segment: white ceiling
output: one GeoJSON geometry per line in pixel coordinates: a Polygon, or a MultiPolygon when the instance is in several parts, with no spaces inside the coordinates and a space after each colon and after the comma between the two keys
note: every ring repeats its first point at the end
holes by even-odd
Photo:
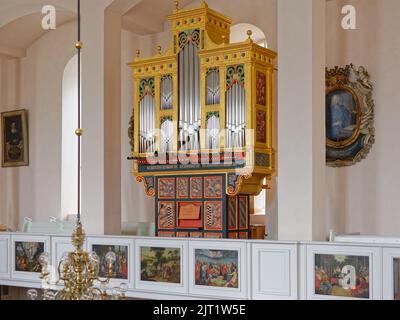
{"type": "MultiPolygon", "coordinates": [[[[173,0],[146,0],[138,2],[127,11],[123,16],[123,28],[136,34],[143,35],[154,33],[158,33],[164,31],[165,18],[172,13],[175,7],[173,0]]],[[[193,0],[180,0],[180,7],[184,7],[193,2],[193,0]]]]}

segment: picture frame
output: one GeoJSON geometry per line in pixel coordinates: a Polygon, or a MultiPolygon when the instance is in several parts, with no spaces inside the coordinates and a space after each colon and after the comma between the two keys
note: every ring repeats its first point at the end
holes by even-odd
{"type": "Polygon", "coordinates": [[[188,294],[188,273],[187,275],[188,263],[187,254],[188,248],[187,241],[183,240],[163,240],[137,239],[135,242],[135,252],[136,256],[135,263],[135,288],[142,291],[156,292],[188,294]],[[173,271],[176,271],[176,263],[178,250],[179,252],[179,274],[180,281],[176,281],[176,274],[172,275],[173,271]],[[161,268],[158,260],[163,260],[161,268]]]}
{"type": "Polygon", "coordinates": [[[122,283],[126,283],[131,290],[134,286],[134,253],[135,247],[134,240],[132,239],[121,237],[122,238],[114,237],[87,237],[87,252],[96,252],[100,260],[100,266],[99,275],[101,279],[105,278],[105,273],[107,270],[105,259],[106,254],[110,251],[115,252],[117,259],[114,265],[114,272],[116,273],[116,277],[110,279],[109,286],[110,288],[117,287],[122,283]]]}
{"type": "Polygon", "coordinates": [[[400,300],[400,247],[396,248],[383,248],[383,300],[400,300]]]}
{"type": "Polygon", "coordinates": [[[1,256],[0,263],[0,279],[10,279],[10,235],[2,234],[0,234],[0,258],[1,256]]]}
{"type": "Polygon", "coordinates": [[[381,279],[382,263],[382,256],[381,249],[377,247],[372,247],[337,245],[307,245],[306,250],[306,272],[307,300],[380,300],[382,296],[382,283],[381,279]],[[327,261],[332,261],[328,268],[325,268],[327,261]],[[315,270],[318,269],[318,274],[315,270]]]}
{"type": "Polygon", "coordinates": [[[2,168],[28,166],[29,164],[29,145],[28,122],[28,111],[24,109],[14,111],[1,113],[2,139],[2,168]]]}
{"type": "Polygon", "coordinates": [[[332,69],[326,69],[326,101],[325,105],[326,113],[326,162],[328,167],[342,167],[354,165],[367,157],[375,141],[374,114],[375,105],[373,99],[373,85],[370,80],[370,75],[364,66],[356,67],[351,64],[342,68],[337,66],[332,69]]]}
{"type": "Polygon", "coordinates": [[[220,240],[216,242],[211,240],[206,240],[198,241],[192,240],[189,244],[189,293],[193,295],[212,298],[231,299],[247,299],[249,296],[248,285],[251,280],[249,273],[247,244],[243,242],[236,242],[220,240]],[[217,274],[221,274],[221,277],[207,276],[208,273],[206,268],[212,267],[218,270],[217,274]],[[202,269],[205,274],[204,278],[201,273],[202,269]]]}
{"type": "Polygon", "coordinates": [[[11,279],[22,280],[33,282],[41,282],[40,276],[41,274],[41,268],[38,260],[41,254],[42,253],[46,252],[50,254],[50,262],[51,260],[51,256],[50,247],[51,241],[49,236],[35,235],[31,235],[13,234],[11,237],[11,279]]]}

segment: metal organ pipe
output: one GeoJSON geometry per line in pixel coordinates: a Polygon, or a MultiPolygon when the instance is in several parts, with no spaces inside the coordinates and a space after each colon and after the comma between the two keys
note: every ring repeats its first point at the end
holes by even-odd
{"type": "Polygon", "coordinates": [[[200,94],[200,60],[198,54],[199,49],[196,43],[188,42],[181,50],[179,60],[179,86],[180,90],[179,113],[179,138],[182,150],[191,150],[199,148],[199,130],[201,125],[200,94]]]}

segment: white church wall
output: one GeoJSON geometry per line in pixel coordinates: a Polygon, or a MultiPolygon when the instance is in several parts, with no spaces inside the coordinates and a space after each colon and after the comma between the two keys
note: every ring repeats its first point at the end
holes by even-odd
{"type": "Polygon", "coordinates": [[[359,0],[336,0],[327,2],[327,67],[342,66],[351,63],[357,66],[365,66],[369,72],[374,86],[375,117],[376,141],[371,152],[366,159],[352,167],[337,169],[327,168],[326,214],[330,222],[339,233],[352,232],[360,232],[364,234],[391,235],[398,235],[400,228],[399,210],[400,204],[399,192],[400,188],[400,170],[397,162],[400,157],[400,145],[397,139],[400,135],[399,116],[400,94],[398,82],[398,77],[400,73],[400,39],[398,35],[400,24],[398,17],[400,10],[400,2],[396,0],[366,1],[359,0]],[[357,30],[345,30],[341,29],[342,7],[348,4],[355,5],[357,16],[357,30]]]}
{"type": "Polygon", "coordinates": [[[1,111],[19,109],[23,108],[28,110],[30,153],[30,163],[28,167],[14,168],[0,168],[1,182],[3,191],[0,203],[1,216],[15,217],[19,222],[4,221],[14,228],[21,228],[25,217],[41,220],[46,220],[51,216],[61,217],[61,142],[62,114],[61,110],[62,102],[62,79],[65,66],[74,53],[73,45],[75,36],[75,24],[70,23],[46,34],[28,48],[26,57],[21,59],[20,66],[9,73],[9,77],[17,77],[17,89],[8,87],[8,93],[13,92],[14,98],[0,105],[1,111]]]}

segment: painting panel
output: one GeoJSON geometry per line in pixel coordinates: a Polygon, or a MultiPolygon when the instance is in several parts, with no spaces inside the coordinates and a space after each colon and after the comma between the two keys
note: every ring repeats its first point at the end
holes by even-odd
{"type": "Polygon", "coordinates": [[[239,288],[239,254],[237,250],[221,250],[199,249],[195,249],[195,284],[199,286],[219,287],[230,288],[239,288]]]}
{"type": "Polygon", "coordinates": [[[141,281],[158,282],[164,283],[179,284],[181,283],[181,250],[177,248],[149,247],[140,247],[141,281]]]}
{"type": "Polygon", "coordinates": [[[259,105],[266,106],[266,74],[262,72],[258,71],[256,73],[256,103],[259,105]]]}
{"type": "Polygon", "coordinates": [[[173,229],[175,225],[175,204],[172,202],[159,202],[158,205],[158,228],[161,229],[173,229]]]}
{"type": "Polygon", "coordinates": [[[109,268],[108,264],[106,260],[106,256],[108,252],[112,252],[116,254],[116,259],[113,265],[114,279],[121,279],[128,280],[129,276],[128,272],[129,268],[128,261],[128,246],[112,245],[106,245],[92,244],[92,250],[98,255],[100,263],[99,270],[99,276],[105,278],[109,268]]]}
{"type": "Polygon", "coordinates": [[[39,262],[39,258],[41,254],[45,251],[45,242],[15,241],[15,271],[21,272],[40,273],[41,271],[41,266],[39,262]]]}
{"type": "Polygon", "coordinates": [[[174,199],[175,197],[175,178],[160,178],[158,181],[158,188],[159,198],[162,199],[174,199]]]}
{"type": "Polygon", "coordinates": [[[261,110],[257,110],[256,115],[256,125],[257,123],[256,130],[256,142],[265,144],[267,141],[266,142],[267,132],[266,134],[267,126],[266,128],[267,122],[267,116],[266,111],[261,110]]]}
{"type": "Polygon", "coordinates": [[[223,187],[222,176],[217,176],[213,177],[205,177],[204,180],[205,185],[204,188],[205,198],[222,198],[223,192],[223,187]]]}
{"type": "Polygon", "coordinates": [[[369,264],[370,260],[368,256],[333,255],[327,254],[315,254],[314,275],[314,282],[315,294],[329,296],[366,299],[370,299],[370,266],[369,264]]]}
{"type": "Polygon", "coordinates": [[[189,198],[189,178],[185,178],[182,177],[178,178],[177,179],[177,197],[182,199],[186,199],[189,198]]]}
{"type": "Polygon", "coordinates": [[[193,177],[195,178],[190,178],[190,197],[193,198],[202,198],[203,196],[203,178],[199,177],[193,177]]]}
{"type": "Polygon", "coordinates": [[[223,205],[222,201],[207,201],[204,203],[205,207],[205,212],[206,216],[205,223],[205,230],[222,230],[223,226],[223,205]]]}

